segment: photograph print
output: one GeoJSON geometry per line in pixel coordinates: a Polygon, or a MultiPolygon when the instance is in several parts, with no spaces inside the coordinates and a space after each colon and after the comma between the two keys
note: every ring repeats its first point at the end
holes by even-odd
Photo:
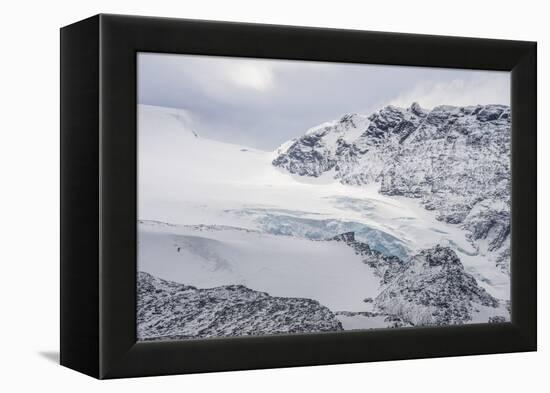
{"type": "Polygon", "coordinates": [[[511,204],[510,131],[510,74],[506,72],[172,54],[137,53],[138,181],[137,340],[178,340],[474,324],[510,322],[510,208],[511,204]]]}

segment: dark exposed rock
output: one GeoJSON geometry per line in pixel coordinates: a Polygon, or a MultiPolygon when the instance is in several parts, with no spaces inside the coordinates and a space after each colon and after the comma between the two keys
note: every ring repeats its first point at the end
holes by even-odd
{"type": "Polygon", "coordinates": [[[340,241],[344,242],[348,244],[353,244],[355,241],[355,233],[353,232],[346,232],[333,237],[334,238],[332,238],[328,240],[340,241]]]}
{"type": "Polygon", "coordinates": [[[137,307],[138,340],[180,339],[276,334],[317,332],[342,330],[342,326],[329,309],[310,299],[273,297],[265,293],[252,290],[241,285],[229,285],[215,288],[203,289],[163,280],[144,272],[139,272],[138,276],[137,307]]]}
{"type": "Polygon", "coordinates": [[[401,265],[394,273],[375,300],[375,304],[381,311],[398,317],[415,325],[438,325],[461,324],[470,321],[476,305],[494,308],[499,307],[499,302],[476,283],[475,277],[465,271],[463,266],[456,254],[452,249],[438,245],[430,249],[423,250],[401,265]]]}
{"type": "Polygon", "coordinates": [[[488,319],[488,323],[504,323],[509,321],[503,316],[493,316],[495,317],[491,317],[488,319]]]}
{"type": "Polygon", "coordinates": [[[427,113],[417,102],[413,102],[408,110],[418,117],[424,117],[428,114],[427,113]]]}
{"type": "Polygon", "coordinates": [[[476,118],[480,121],[484,122],[493,121],[498,119],[504,114],[509,114],[509,110],[508,107],[500,105],[490,105],[492,106],[487,106],[481,109],[477,114],[476,118]]]}
{"type": "Polygon", "coordinates": [[[508,205],[497,201],[485,200],[479,202],[476,206],[476,208],[472,210],[464,221],[464,227],[469,230],[470,238],[474,240],[485,239],[488,241],[488,251],[495,251],[500,249],[507,240],[510,233],[510,211],[508,205]]]}
{"type": "Polygon", "coordinates": [[[284,167],[291,172],[303,176],[319,177],[322,173],[331,169],[336,165],[336,161],[330,157],[329,152],[322,142],[321,138],[315,135],[308,135],[291,145],[285,154],[280,156],[273,161],[273,165],[284,167]]]}

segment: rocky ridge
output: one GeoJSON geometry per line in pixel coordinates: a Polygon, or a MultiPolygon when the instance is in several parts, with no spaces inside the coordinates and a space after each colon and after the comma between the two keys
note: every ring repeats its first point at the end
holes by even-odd
{"type": "Polygon", "coordinates": [[[141,340],[183,339],[277,334],[322,332],[342,330],[342,325],[329,309],[310,299],[273,297],[265,293],[252,290],[241,285],[230,285],[213,288],[202,289],[160,279],[144,272],[138,272],[137,311],[137,337],[141,340]]]}

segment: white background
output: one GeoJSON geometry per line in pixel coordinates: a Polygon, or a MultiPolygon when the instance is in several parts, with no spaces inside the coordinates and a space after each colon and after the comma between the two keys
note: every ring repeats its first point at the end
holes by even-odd
{"type": "Polygon", "coordinates": [[[549,63],[545,45],[549,41],[548,12],[543,1],[411,1],[403,0],[307,2],[278,0],[258,1],[235,0],[217,1],[112,0],[62,1],[4,2],[2,6],[0,80],[1,115],[0,166],[1,175],[0,312],[0,389],[6,392],[16,391],[49,390],[79,392],[102,391],[157,392],[179,391],[192,392],[333,392],[337,391],[394,392],[446,392],[482,391],[486,392],[541,391],[550,386],[549,378],[550,350],[548,346],[548,313],[542,312],[550,292],[543,287],[543,281],[548,282],[548,269],[542,269],[550,254],[543,243],[548,240],[548,207],[540,201],[549,197],[547,172],[549,161],[548,133],[544,133],[544,93],[549,90],[542,66],[549,63]],[[57,365],[59,304],[59,31],[60,27],[100,12],[359,29],[529,40],[538,40],[539,68],[539,155],[539,353],[499,355],[256,371],[132,379],[100,382],[57,365]]]}

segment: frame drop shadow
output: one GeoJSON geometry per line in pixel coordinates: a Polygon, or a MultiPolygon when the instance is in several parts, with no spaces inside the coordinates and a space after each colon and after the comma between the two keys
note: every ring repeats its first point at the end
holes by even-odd
{"type": "Polygon", "coordinates": [[[38,354],[43,358],[51,362],[58,364],[60,363],[60,356],[59,351],[39,351],[38,354]]]}

